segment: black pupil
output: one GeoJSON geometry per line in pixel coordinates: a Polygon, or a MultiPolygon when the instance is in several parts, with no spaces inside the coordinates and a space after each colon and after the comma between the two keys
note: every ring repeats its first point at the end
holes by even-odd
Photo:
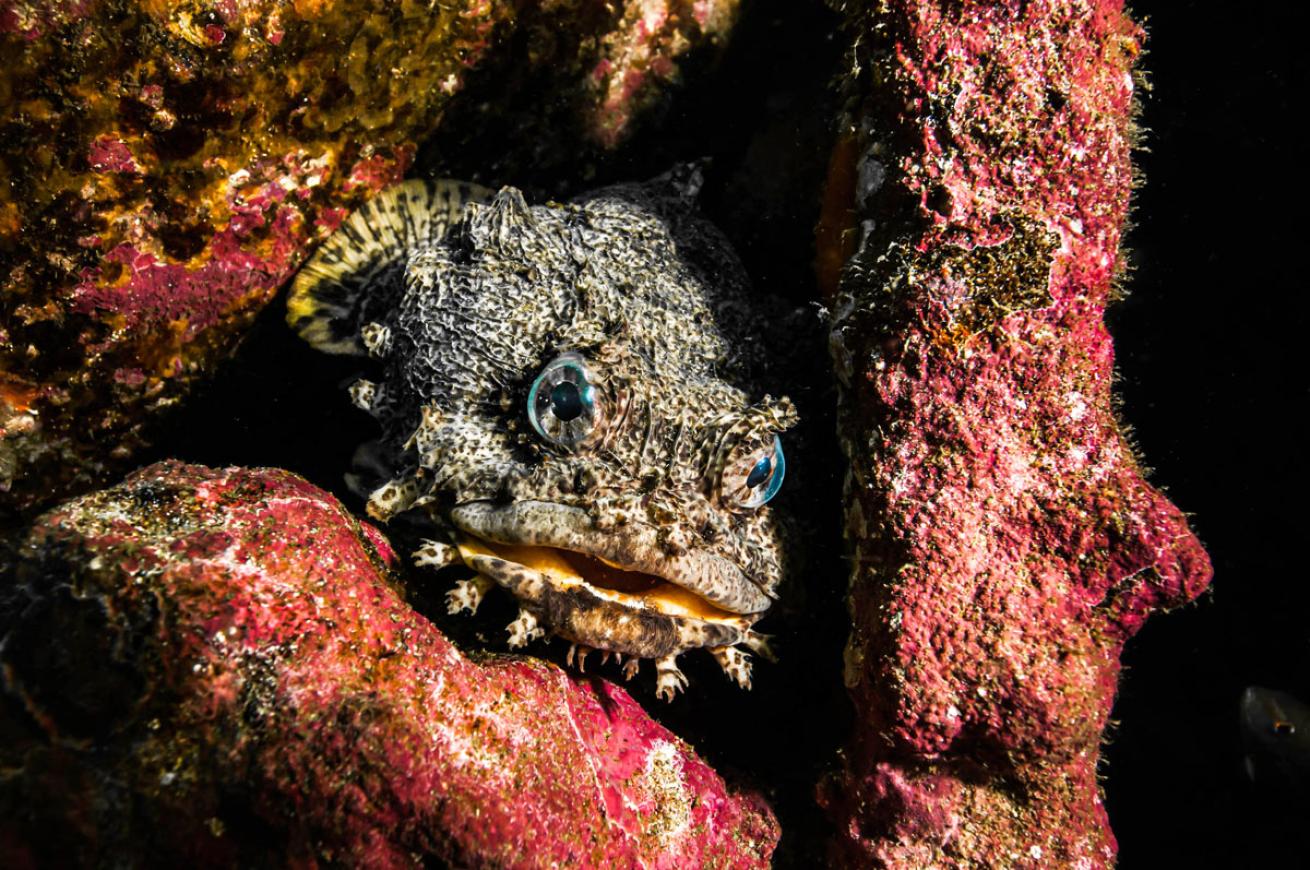
{"type": "Polygon", "coordinates": [[[563,381],[553,387],[550,394],[551,408],[557,419],[566,422],[573,420],[582,414],[583,408],[582,398],[576,384],[568,381],[563,381]]]}
{"type": "Polygon", "coordinates": [[[750,472],[746,481],[747,487],[754,488],[759,486],[769,479],[771,472],[771,459],[767,456],[763,456],[755,465],[750,472]]]}

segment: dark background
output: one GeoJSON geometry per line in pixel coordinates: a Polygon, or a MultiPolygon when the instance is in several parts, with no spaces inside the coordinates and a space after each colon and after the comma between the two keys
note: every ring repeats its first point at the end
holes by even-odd
{"type": "MultiPolygon", "coordinates": [[[[1143,176],[1127,248],[1135,271],[1110,319],[1117,346],[1123,416],[1156,482],[1189,514],[1216,563],[1215,587],[1194,605],[1152,619],[1124,653],[1125,672],[1102,769],[1122,867],[1310,865],[1304,834],[1310,814],[1281,795],[1252,788],[1242,775],[1237,698],[1248,683],[1285,689],[1310,699],[1310,584],[1299,549],[1307,538],[1307,368],[1302,355],[1310,323],[1297,270],[1302,269],[1306,166],[1295,127],[1304,121],[1305,62],[1294,42],[1305,30],[1293,6],[1158,1],[1132,4],[1151,32],[1144,67],[1153,86],[1143,99],[1143,176]]],[[[592,185],[653,175],[676,160],[712,156],[704,207],[733,235],[758,285],[804,305],[812,292],[809,246],[833,115],[830,82],[841,56],[833,15],[814,3],[760,1],[751,6],[722,63],[688,71],[689,86],[618,155],[598,155],[575,143],[542,151],[570,121],[566,106],[539,104],[529,90],[514,97],[523,110],[507,111],[500,92],[515,53],[474,81],[442,129],[479,132],[439,135],[420,152],[420,172],[518,184],[532,197],[563,196],[592,185]]],[[[685,657],[696,700],[666,707],[651,702],[649,686],[633,688],[638,697],[724,770],[757,779],[788,824],[778,863],[811,864],[827,831],[811,801],[813,782],[829,764],[850,722],[835,666],[845,634],[838,518],[830,500],[808,497],[838,487],[825,352],[818,334],[798,337],[798,383],[791,388],[808,420],[797,445],[787,444],[792,509],[812,516],[806,581],[780,618],[785,665],[757,668],[757,690],[743,696],[705,663],[685,657]]],[[[324,359],[291,339],[274,304],[225,373],[171,424],[155,454],[215,464],[275,465],[294,469],[349,499],[339,481],[355,445],[373,436],[372,421],[350,410],[339,382],[355,374],[356,362],[324,359]]],[[[475,621],[450,622],[433,611],[443,629],[476,644],[496,643],[513,610],[490,602],[475,621]]],[[[528,650],[562,659],[562,646],[528,650]]]]}
{"type": "Polygon", "coordinates": [[[1151,619],[1124,652],[1125,671],[1103,767],[1110,817],[1121,847],[1121,866],[1310,867],[1310,807],[1249,786],[1242,772],[1237,700],[1248,683],[1286,689],[1310,701],[1310,570],[1301,551],[1308,538],[1307,413],[1310,409],[1304,262],[1305,147],[1295,128],[1306,120],[1305,20],[1299,4],[1160,2],[1132,4],[1150,32],[1144,65],[1152,85],[1141,116],[1148,151],[1137,156],[1145,181],[1136,198],[1135,227],[1127,237],[1134,273],[1128,298],[1112,310],[1124,413],[1152,477],[1192,519],[1215,564],[1214,588],[1195,605],[1151,619]]]}

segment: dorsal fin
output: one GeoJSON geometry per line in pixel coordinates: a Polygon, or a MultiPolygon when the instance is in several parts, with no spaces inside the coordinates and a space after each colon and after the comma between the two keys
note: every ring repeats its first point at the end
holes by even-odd
{"type": "Polygon", "coordinates": [[[394,303],[390,296],[400,291],[405,260],[414,250],[437,243],[460,217],[466,203],[488,201],[493,192],[476,184],[447,180],[410,179],[388,188],[357,209],[320,247],[296,275],[287,302],[287,324],[316,349],[331,353],[363,355],[366,351],[359,339],[360,328],[370,320],[369,311],[380,312],[394,303]]]}

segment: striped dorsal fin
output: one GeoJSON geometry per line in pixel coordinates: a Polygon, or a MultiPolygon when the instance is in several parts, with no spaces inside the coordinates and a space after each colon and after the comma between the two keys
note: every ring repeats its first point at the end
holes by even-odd
{"type": "Polygon", "coordinates": [[[402,288],[404,266],[411,252],[437,243],[460,217],[466,203],[487,201],[493,192],[476,184],[447,180],[411,179],[387,188],[356,210],[320,247],[296,275],[287,302],[287,323],[307,342],[322,352],[365,355],[359,332],[364,325],[394,304],[394,297],[402,288]]]}

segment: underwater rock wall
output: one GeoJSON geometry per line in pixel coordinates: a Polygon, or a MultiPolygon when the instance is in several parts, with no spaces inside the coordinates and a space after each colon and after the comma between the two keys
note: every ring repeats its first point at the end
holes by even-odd
{"type": "Polygon", "coordinates": [[[213,372],[316,241],[323,239],[367,196],[404,175],[419,142],[438,128],[444,111],[479,65],[518,32],[531,49],[518,65],[546,69],[569,89],[553,97],[575,107],[579,136],[607,147],[621,141],[635,118],[678,78],[681,55],[719,42],[735,21],[737,0],[520,4],[484,0],[432,3],[421,0],[232,0],[228,2],[80,2],[0,0],[0,309],[0,520],[109,480],[150,438],[149,422],[213,372]]]}
{"type": "Polygon", "coordinates": [[[916,868],[925,866],[1110,867],[1116,851],[1096,782],[1098,749],[1115,694],[1121,646],[1153,611],[1188,602],[1210,582],[1210,562],[1180,511],[1148,483],[1115,418],[1113,349],[1102,319],[1122,266],[1119,247],[1132,188],[1133,70],[1144,35],[1115,0],[1050,0],[1000,3],[893,0],[875,4],[846,4],[851,42],[847,136],[835,151],[819,238],[821,271],[832,293],[831,349],[842,392],[840,432],[850,463],[845,509],[854,562],[849,599],[854,628],[846,651],[845,676],[859,720],[837,773],[820,793],[839,831],[833,855],[846,865],[916,868]]]}
{"type": "Polygon", "coordinates": [[[18,547],[0,613],[4,690],[0,697],[0,849],[17,867],[185,862],[205,866],[303,865],[409,866],[435,856],[458,866],[765,866],[780,833],[768,806],[756,795],[733,792],[682,740],[651,720],[621,688],[528,657],[466,657],[409,606],[390,568],[395,558],[382,534],[352,518],[336,500],[289,472],[208,468],[167,462],[143,469],[118,486],[70,502],[38,518],[18,547]]]}
{"type": "MultiPolygon", "coordinates": [[[[1144,36],[1115,1],[830,3],[848,16],[845,135],[834,153],[819,248],[851,473],[845,500],[854,560],[845,678],[859,718],[839,771],[821,788],[842,864],[890,866],[1108,866],[1115,855],[1095,771],[1125,641],[1153,611],[1187,602],[1207,585],[1210,564],[1179,511],[1148,484],[1114,417],[1112,348],[1102,318],[1115,293],[1131,184],[1133,69],[1144,36]]],[[[406,603],[388,572],[386,542],[319,491],[283,471],[214,471],[169,463],[43,516],[1,566],[17,578],[6,602],[0,757],[12,775],[0,787],[0,853],[41,861],[181,856],[204,863],[404,863],[423,853],[465,864],[589,863],[752,866],[768,861],[779,829],[759,799],[736,793],[619,689],[527,658],[466,658],[406,603]]],[[[467,128],[486,116],[515,131],[484,95],[539,78],[570,132],[611,149],[678,78],[683,59],[724,39],[738,13],[736,0],[517,3],[350,0],[0,2],[0,520],[109,481],[149,439],[152,420],[213,374],[308,251],[364,199],[407,172],[419,143],[466,141],[444,124],[454,106],[467,128]],[[472,77],[489,69],[471,103],[457,103],[472,77]]],[[[571,145],[544,137],[534,148],[552,156],[571,145]]]]}

